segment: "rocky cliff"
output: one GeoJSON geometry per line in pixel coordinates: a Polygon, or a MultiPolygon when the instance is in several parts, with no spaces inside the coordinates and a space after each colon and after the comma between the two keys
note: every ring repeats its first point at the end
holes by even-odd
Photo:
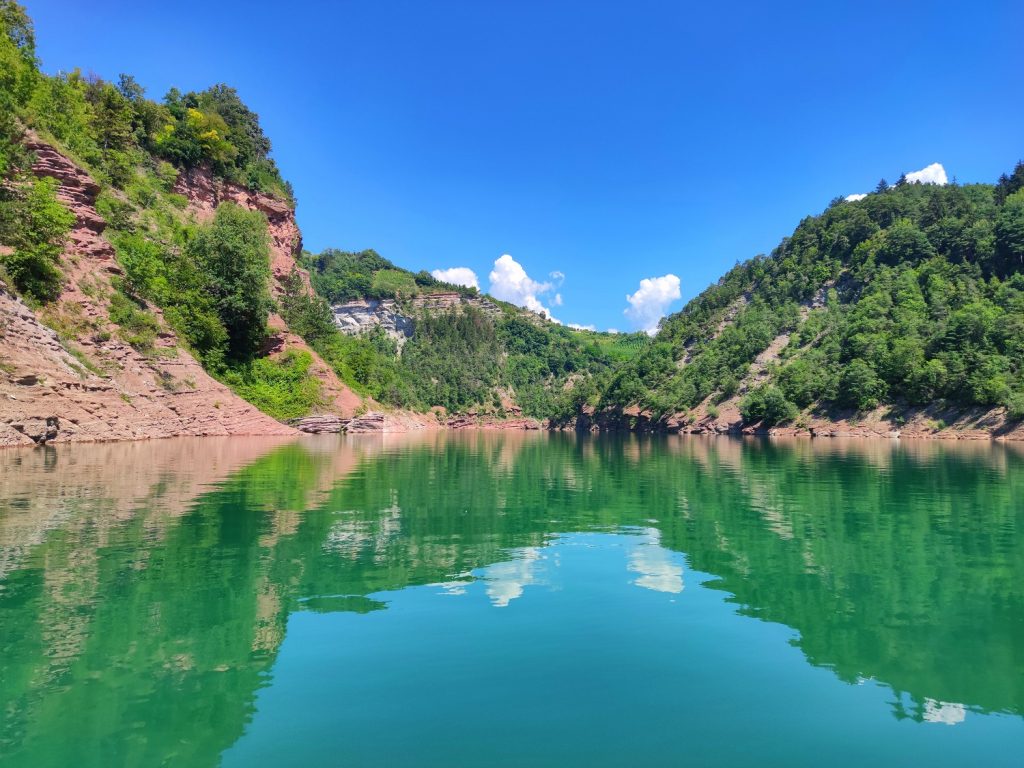
{"type": "Polygon", "coordinates": [[[343,333],[354,335],[367,332],[379,327],[400,346],[413,335],[416,315],[426,311],[433,312],[459,311],[462,307],[472,306],[491,316],[499,314],[501,310],[495,303],[484,297],[467,297],[455,292],[438,292],[421,294],[400,302],[393,299],[364,299],[332,305],[335,323],[343,333]]]}
{"type": "MultiPolygon", "coordinates": [[[[282,281],[294,271],[299,275],[307,291],[312,294],[308,273],[297,265],[296,258],[301,250],[301,235],[293,210],[288,204],[273,197],[215,178],[208,168],[198,167],[181,173],[174,187],[174,192],[188,198],[189,209],[200,222],[211,219],[219,204],[229,201],[251,210],[258,210],[267,217],[271,246],[271,294],[278,298],[284,291],[282,281]]],[[[321,383],[325,412],[345,418],[352,418],[358,410],[376,405],[354,392],[340,380],[331,367],[300,337],[290,331],[282,318],[276,314],[271,316],[269,323],[271,334],[265,349],[271,355],[278,355],[288,350],[305,351],[314,359],[310,371],[321,383]]]]}
{"type": "Polygon", "coordinates": [[[112,275],[120,274],[113,247],[102,235],[107,224],[94,208],[100,186],[81,168],[47,144],[30,137],[26,145],[36,154],[35,174],[53,177],[60,183],[58,198],[75,214],[75,223],[61,260],[65,278],[61,296],[37,314],[4,287],[0,293],[0,445],[155,438],[182,435],[287,435],[295,432],[257,410],[207,374],[153,308],[162,326],[153,351],[144,354],[120,339],[109,317],[112,275]]]}

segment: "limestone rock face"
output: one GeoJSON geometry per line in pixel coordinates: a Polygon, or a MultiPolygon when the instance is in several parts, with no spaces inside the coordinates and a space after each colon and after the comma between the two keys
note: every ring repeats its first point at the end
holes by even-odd
{"type": "Polygon", "coordinates": [[[424,312],[440,313],[458,311],[467,306],[472,306],[489,315],[493,316],[500,313],[499,307],[486,297],[465,297],[455,291],[417,295],[401,304],[393,299],[363,299],[332,305],[336,325],[344,333],[351,335],[365,333],[379,327],[401,347],[407,339],[413,335],[415,326],[415,316],[424,312]]]}
{"type": "Polygon", "coordinates": [[[413,319],[400,313],[397,302],[393,300],[379,300],[370,299],[349,302],[332,306],[335,323],[342,332],[351,335],[355,335],[367,332],[377,327],[381,327],[388,336],[401,344],[413,334],[414,326],[413,319]]]}

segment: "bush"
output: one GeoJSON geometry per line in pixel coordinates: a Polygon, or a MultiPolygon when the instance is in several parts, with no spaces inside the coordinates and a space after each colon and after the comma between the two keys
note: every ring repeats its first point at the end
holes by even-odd
{"type": "Polygon", "coordinates": [[[861,410],[869,410],[877,407],[886,390],[885,384],[870,365],[860,359],[856,359],[847,364],[840,378],[839,389],[839,403],[861,410]]]}
{"type": "Polygon", "coordinates": [[[277,358],[263,358],[230,367],[221,378],[232,390],[265,413],[279,420],[299,418],[307,415],[322,402],[320,381],[309,372],[313,357],[307,352],[288,351],[277,358]]]}
{"type": "Polygon", "coordinates": [[[65,240],[75,220],[73,214],[56,199],[58,183],[53,178],[40,178],[28,182],[20,188],[4,189],[0,201],[0,242],[13,247],[13,252],[0,257],[0,265],[20,292],[39,302],[48,302],[60,295],[62,274],[59,263],[65,240]]]}
{"type": "Polygon", "coordinates": [[[742,400],[740,408],[744,421],[751,423],[761,422],[763,426],[772,426],[795,419],[798,413],[797,407],[785,397],[781,390],[771,384],[760,387],[752,391],[742,400]]]}
{"type": "Polygon", "coordinates": [[[151,350],[159,330],[159,325],[155,317],[145,309],[144,305],[137,303],[119,291],[111,295],[109,314],[110,320],[120,327],[120,334],[129,344],[137,349],[145,351],[151,350]]]}
{"type": "Polygon", "coordinates": [[[229,357],[240,361],[251,359],[259,350],[266,336],[266,324],[272,305],[268,285],[270,275],[267,221],[262,213],[244,209],[232,203],[223,203],[218,207],[212,223],[199,229],[185,249],[186,258],[194,261],[204,275],[206,289],[222,322],[228,338],[227,351],[229,357]]]}
{"type": "Polygon", "coordinates": [[[1024,393],[1017,392],[1010,395],[1005,402],[1008,418],[1015,421],[1019,421],[1024,419],[1024,393]]]}

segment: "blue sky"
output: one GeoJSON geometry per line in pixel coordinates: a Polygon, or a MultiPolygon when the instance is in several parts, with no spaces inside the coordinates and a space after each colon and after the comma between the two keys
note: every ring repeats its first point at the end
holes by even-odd
{"type": "Polygon", "coordinates": [[[1024,155],[1024,68],[1019,59],[1024,2],[685,3],[681,2],[370,2],[89,2],[27,0],[45,71],[79,67],[107,78],[133,73],[155,99],[175,84],[184,91],[228,82],[260,116],[285,177],[294,183],[306,248],[374,249],[410,269],[469,268],[487,290],[493,269],[502,292],[527,303],[535,299],[561,321],[623,330],[648,325],[661,309],[676,310],[738,261],[769,250],[805,215],[820,212],[835,195],[870,191],[878,181],[937,162],[961,181],[992,181],[1024,155]],[[679,278],[678,301],[671,281],[640,281],[672,274],[679,278]]]}

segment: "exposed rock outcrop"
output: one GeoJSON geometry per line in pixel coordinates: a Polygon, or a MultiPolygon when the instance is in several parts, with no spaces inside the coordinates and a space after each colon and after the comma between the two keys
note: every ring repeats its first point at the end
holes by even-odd
{"type": "Polygon", "coordinates": [[[59,181],[58,197],[76,217],[61,261],[65,279],[61,295],[39,316],[4,286],[0,286],[0,445],[155,438],[182,435],[289,435],[295,432],[262,413],[208,375],[164,324],[152,350],[143,353],[121,339],[109,318],[110,276],[120,272],[112,245],[102,236],[106,223],[94,208],[99,186],[85,171],[48,145],[31,136],[26,143],[37,158],[32,171],[59,181]],[[69,338],[64,342],[50,326],[64,329],[69,338]]]}
{"type": "Polygon", "coordinates": [[[413,335],[416,315],[427,311],[435,313],[458,311],[467,306],[471,306],[492,317],[500,313],[500,308],[492,301],[485,297],[473,296],[464,296],[456,292],[442,292],[420,294],[400,302],[393,299],[364,299],[332,305],[336,325],[344,334],[357,335],[379,327],[401,347],[407,339],[413,335]]]}
{"type": "MultiPolygon", "coordinates": [[[[267,217],[271,251],[271,292],[276,298],[284,293],[283,280],[294,272],[298,274],[307,292],[312,293],[308,273],[298,266],[296,259],[301,250],[301,236],[293,210],[287,203],[267,194],[253,191],[236,184],[215,178],[208,168],[198,167],[180,173],[173,191],[187,198],[190,211],[202,222],[212,218],[219,204],[230,201],[251,210],[258,210],[267,217]]],[[[314,360],[309,372],[320,381],[325,410],[341,418],[351,418],[362,406],[375,404],[371,400],[360,397],[341,381],[330,366],[298,335],[291,333],[283,319],[277,315],[272,315],[269,324],[271,334],[264,349],[267,354],[276,355],[291,350],[308,352],[314,360]]]]}
{"type": "Polygon", "coordinates": [[[383,300],[367,299],[332,305],[335,324],[344,334],[355,335],[367,332],[377,327],[381,328],[386,334],[400,345],[413,334],[414,324],[412,317],[402,314],[395,300],[383,300]]]}

